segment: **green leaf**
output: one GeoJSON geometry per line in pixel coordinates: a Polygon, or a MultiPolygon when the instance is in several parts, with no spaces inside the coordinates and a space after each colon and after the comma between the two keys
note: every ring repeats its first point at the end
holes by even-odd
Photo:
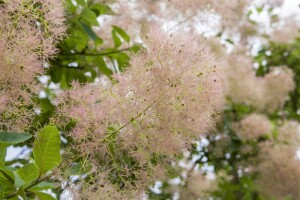
{"type": "Polygon", "coordinates": [[[112,58],[117,60],[118,66],[120,71],[124,71],[129,64],[129,57],[126,53],[122,52],[111,56],[112,58]]]}
{"type": "Polygon", "coordinates": [[[79,20],[79,24],[83,31],[98,45],[103,43],[103,40],[97,36],[93,30],[87,25],[84,23],[80,21],[79,20]]]}
{"type": "Polygon", "coordinates": [[[29,163],[25,165],[21,168],[16,171],[16,172],[19,176],[24,182],[24,184],[30,183],[36,180],[39,176],[39,169],[37,167],[34,163],[29,163]]]}
{"type": "Polygon", "coordinates": [[[130,41],[130,37],[129,36],[124,30],[117,26],[111,26],[113,27],[113,31],[114,31],[127,42],[129,43],[130,41]]]}
{"type": "Polygon", "coordinates": [[[0,199],[3,199],[3,197],[9,194],[10,194],[15,191],[15,189],[14,185],[3,177],[0,176],[0,199]]]}
{"type": "Polygon", "coordinates": [[[35,192],[35,193],[38,197],[39,200],[56,200],[54,197],[49,194],[41,192],[35,192]]]}
{"type": "Polygon", "coordinates": [[[224,40],[233,45],[234,45],[234,43],[231,39],[227,38],[228,39],[224,40]]]}
{"type": "Polygon", "coordinates": [[[20,187],[19,187],[17,192],[19,196],[20,195],[23,199],[24,200],[26,200],[26,197],[25,192],[23,186],[22,186],[20,187]]]}
{"type": "Polygon", "coordinates": [[[99,56],[92,58],[95,60],[93,60],[94,62],[101,72],[102,73],[108,76],[112,75],[112,70],[107,67],[107,65],[104,60],[103,57],[99,56]]]}
{"type": "Polygon", "coordinates": [[[8,132],[0,132],[0,146],[4,147],[23,142],[31,138],[33,136],[27,133],[8,132]]]}
{"type": "Polygon", "coordinates": [[[120,47],[122,43],[120,38],[118,36],[116,30],[113,29],[112,32],[112,37],[115,45],[115,49],[116,48],[120,47]]]}
{"type": "Polygon", "coordinates": [[[143,47],[139,44],[134,44],[130,49],[133,53],[137,53],[139,51],[141,51],[139,50],[143,47]]]}
{"type": "Polygon", "coordinates": [[[61,162],[62,161],[60,153],[60,145],[61,143],[60,136],[59,132],[55,126],[46,126],[38,132],[37,137],[34,142],[33,149],[33,153],[35,162],[39,170],[40,175],[44,174],[49,171],[58,166],[61,162]]]}
{"type": "Polygon", "coordinates": [[[76,0],[77,3],[83,6],[86,6],[86,1],[84,0],[76,0]]]}
{"type": "Polygon", "coordinates": [[[48,182],[42,182],[38,184],[28,190],[29,191],[33,192],[43,190],[52,189],[56,188],[55,184],[48,182]]]}
{"type": "Polygon", "coordinates": [[[6,153],[7,148],[5,147],[0,147],[0,167],[5,165],[5,161],[6,153]]]}
{"type": "Polygon", "coordinates": [[[96,3],[92,5],[91,4],[90,8],[96,15],[97,16],[106,14],[111,15],[115,14],[114,13],[108,5],[103,4],[99,3],[96,3]]]}
{"type": "Polygon", "coordinates": [[[92,24],[90,25],[99,26],[99,23],[98,23],[96,14],[94,12],[87,8],[85,8],[81,14],[81,16],[86,22],[92,24]]]}
{"type": "Polygon", "coordinates": [[[85,32],[85,31],[81,29],[81,25],[77,22],[76,23],[76,30],[75,28],[71,30],[68,38],[67,38],[61,43],[60,48],[64,49],[65,51],[70,52],[70,50],[74,50],[74,49],[79,52],[83,51],[85,48],[87,44],[88,40],[88,36],[85,32]],[[79,27],[79,28],[77,27],[78,25],[79,27]]]}
{"type": "Polygon", "coordinates": [[[14,184],[15,180],[15,178],[13,173],[14,172],[5,167],[0,167],[0,172],[4,178],[6,178],[10,183],[14,184]]]}

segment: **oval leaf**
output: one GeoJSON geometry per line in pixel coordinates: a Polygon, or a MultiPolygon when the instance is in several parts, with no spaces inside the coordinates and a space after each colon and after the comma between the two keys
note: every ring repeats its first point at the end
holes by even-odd
{"type": "Polygon", "coordinates": [[[39,174],[39,170],[34,163],[29,163],[25,165],[21,168],[16,171],[16,172],[19,176],[24,182],[24,184],[26,184],[30,183],[34,181],[38,178],[39,174]]]}
{"type": "Polygon", "coordinates": [[[27,133],[8,132],[0,132],[0,146],[9,146],[11,145],[20,143],[25,141],[31,138],[33,136],[27,133]]]}
{"type": "Polygon", "coordinates": [[[49,171],[58,166],[61,162],[60,147],[61,141],[59,132],[56,127],[52,126],[47,126],[45,127],[39,131],[37,137],[34,142],[33,149],[33,153],[35,161],[36,164],[39,169],[39,171],[40,175],[44,174],[49,171]]]}
{"type": "Polygon", "coordinates": [[[35,192],[35,193],[37,196],[39,200],[56,200],[54,197],[49,194],[41,192],[35,192]]]}

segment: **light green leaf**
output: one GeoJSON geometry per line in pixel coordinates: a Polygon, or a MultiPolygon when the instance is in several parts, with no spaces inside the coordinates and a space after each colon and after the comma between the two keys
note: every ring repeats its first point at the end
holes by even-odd
{"type": "Polygon", "coordinates": [[[76,0],[78,4],[83,5],[81,6],[86,6],[86,4],[87,4],[85,0],[76,0]]]}
{"type": "Polygon", "coordinates": [[[82,19],[83,19],[88,23],[95,26],[99,26],[99,23],[98,23],[96,14],[94,12],[87,8],[85,8],[81,14],[82,19]]]}
{"type": "Polygon", "coordinates": [[[114,31],[127,42],[130,42],[130,37],[124,30],[117,26],[111,26],[113,27],[113,31],[114,31]]]}
{"type": "Polygon", "coordinates": [[[3,197],[9,194],[10,194],[15,191],[15,189],[14,185],[3,177],[0,176],[0,199],[3,199],[3,197]]]}
{"type": "Polygon", "coordinates": [[[11,183],[14,184],[15,180],[15,178],[12,170],[11,170],[7,167],[3,166],[5,167],[0,167],[0,175],[6,179],[11,183]]]}
{"type": "Polygon", "coordinates": [[[97,16],[106,14],[109,15],[113,15],[114,13],[111,8],[107,5],[99,3],[94,3],[96,4],[92,4],[90,8],[96,15],[97,16]]]}
{"type": "Polygon", "coordinates": [[[39,200],[56,200],[54,197],[49,194],[44,193],[40,192],[35,192],[35,193],[38,197],[39,200]]]}
{"type": "Polygon", "coordinates": [[[9,146],[11,145],[20,143],[25,141],[31,138],[33,136],[27,133],[8,132],[0,132],[0,146],[5,147],[5,146],[9,146]]]}
{"type": "Polygon", "coordinates": [[[20,187],[19,187],[17,192],[19,196],[20,196],[24,199],[22,200],[26,200],[26,197],[25,192],[23,186],[22,186],[20,187]]]}
{"type": "Polygon", "coordinates": [[[118,35],[117,34],[116,30],[113,29],[112,31],[112,35],[115,46],[115,48],[117,48],[121,46],[122,42],[118,35]]]}
{"type": "Polygon", "coordinates": [[[32,163],[29,163],[25,165],[21,168],[16,171],[16,172],[19,176],[24,182],[24,184],[30,183],[36,180],[39,176],[39,170],[36,165],[32,163]]]}
{"type": "Polygon", "coordinates": [[[61,162],[62,161],[60,153],[60,145],[61,143],[60,136],[59,132],[55,126],[47,126],[43,128],[43,129],[39,131],[37,137],[34,142],[33,149],[33,153],[35,162],[39,170],[40,175],[44,174],[49,171],[58,166],[61,162]]]}

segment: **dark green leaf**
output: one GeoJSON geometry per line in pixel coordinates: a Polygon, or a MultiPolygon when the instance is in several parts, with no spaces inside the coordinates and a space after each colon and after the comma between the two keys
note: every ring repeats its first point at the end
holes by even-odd
{"type": "Polygon", "coordinates": [[[103,43],[103,40],[97,36],[93,30],[87,25],[84,23],[80,21],[79,22],[79,23],[82,29],[94,42],[98,45],[103,43]]]}

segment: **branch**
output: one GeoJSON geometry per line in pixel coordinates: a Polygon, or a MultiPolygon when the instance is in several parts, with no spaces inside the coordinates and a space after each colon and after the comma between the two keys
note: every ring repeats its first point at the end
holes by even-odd
{"type": "Polygon", "coordinates": [[[114,54],[119,53],[126,51],[128,51],[132,49],[130,48],[125,48],[123,49],[117,50],[108,52],[98,53],[62,53],[59,55],[64,56],[74,56],[72,55],[77,56],[75,55],[81,56],[79,55],[84,56],[102,56],[114,54]]]}
{"type": "MultiPolygon", "coordinates": [[[[35,181],[31,183],[31,184],[24,188],[24,190],[25,192],[31,188],[42,182],[46,180],[52,176],[52,173],[48,175],[41,178],[39,178],[35,181]]],[[[9,199],[14,197],[18,195],[18,191],[15,192],[4,197],[4,199],[9,199]]]]}

